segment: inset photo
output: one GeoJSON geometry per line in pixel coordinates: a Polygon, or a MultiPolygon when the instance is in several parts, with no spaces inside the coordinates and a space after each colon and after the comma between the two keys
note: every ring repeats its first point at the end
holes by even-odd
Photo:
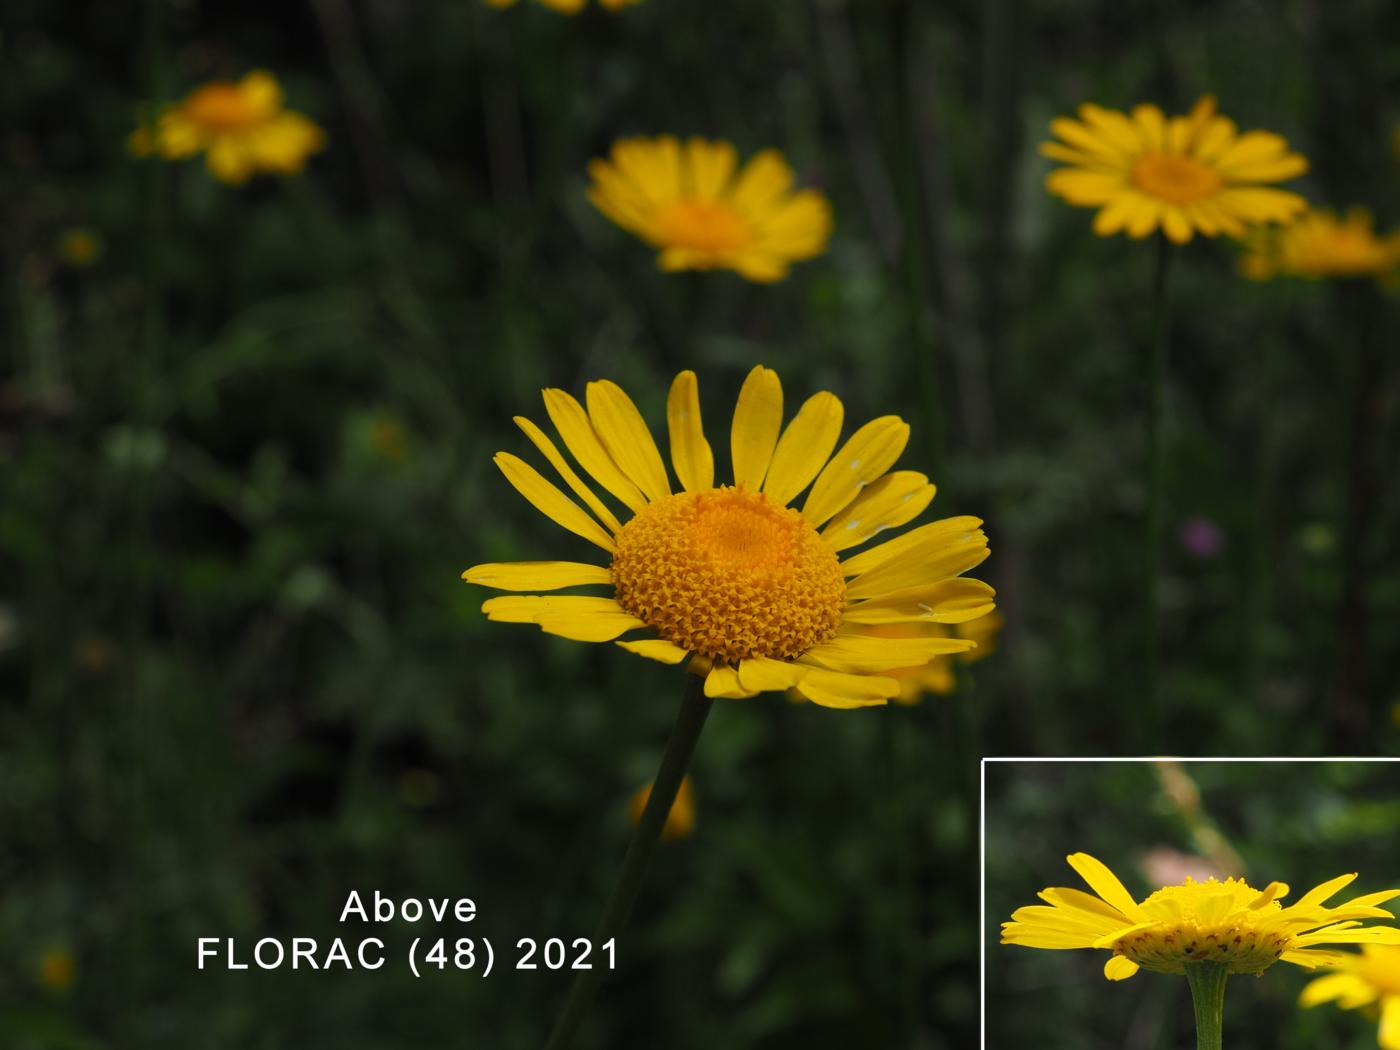
{"type": "Polygon", "coordinates": [[[988,758],[982,763],[983,1050],[1110,1050],[1305,1050],[1400,1050],[1400,763],[1388,760],[1033,760],[988,758]]]}

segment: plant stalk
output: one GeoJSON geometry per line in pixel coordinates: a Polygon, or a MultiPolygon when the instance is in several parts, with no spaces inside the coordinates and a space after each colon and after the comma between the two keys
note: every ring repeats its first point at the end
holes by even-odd
{"type": "MultiPolygon", "coordinates": [[[[618,878],[607,901],[593,941],[595,947],[615,938],[625,926],[636,899],[644,877],[712,706],[712,701],[704,695],[704,676],[687,675],[687,687],[647,802],[629,843],[618,878]]],[[[570,1045],[583,1021],[603,979],[604,970],[596,968],[579,971],[564,1007],[546,1044],[546,1050],[564,1050],[570,1045]]]]}
{"type": "Polygon", "coordinates": [[[1170,244],[1163,234],[1158,234],[1152,277],[1149,340],[1150,369],[1146,443],[1147,505],[1145,575],[1145,653],[1146,709],[1142,724],[1145,737],[1143,744],[1148,750],[1161,751],[1160,676],[1160,599],[1161,553],[1165,511],[1164,491],[1165,485],[1164,425],[1168,359],[1168,327],[1167,276],[1172,253],[1170,244]]]}
{"type": "Polygon", "coordinates": [[[1185,962],[1184,968],[1191,991],[1197,1031],[1197,1050],[1222,1050],[1223,1007],[1225,987],[1228,974],[1227,964],[1218,962],[1185,962]]]}

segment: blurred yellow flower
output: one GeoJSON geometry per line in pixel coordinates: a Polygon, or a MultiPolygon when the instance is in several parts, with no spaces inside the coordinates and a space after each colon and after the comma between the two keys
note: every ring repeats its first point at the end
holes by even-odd
{"type": "Polygon", "coordinates": [[[1272,882],[1261,892],[1238,878],[1197,882],[1188,876],[1183,884],[1163,887],[1138,903],[1108,867],[1086,853],[1075,853],[1066,859],[1097,896],[1071,888],[1047,888],[1038,895],[1048,904],[1019,908],[1003,926],[1002,943],[1042,949],[1098,949],[1110,951],[1103,975],[1113,981],[1129,978],[1141,968],[1160,973],[1183,974],[1186,962],[1224,963],[1229,973],[1259,974],[1280,960],[1311,969],[1331,963],[1342,954],[1317,945],[1347,943],[1400,944],[1400,929],[1383,923],[1364,928],[1361,919],[1395,920],[1393,914],[1377,906],[1400,895],[1400,888],[1369,894],[1327,908],[1323,903],[1357,878],[1355,874],[1342,875],[1315,888],[1287,908],[1278,902],[1291,891],[1285,883],[1272,882]]]}
{"type": "Polygon", "coordinates": [[[62,258],[71,265],[77,267],[86,267],[92,265],[102,254],[104,248],[103,239],[97,231],[87,227],[75,227],[64,231],[59,238],[59,252],[62,258]]]}
{"type": "Polygon", "coordinates": [[[51,991],[60,992],[65,991],[72,986],[75,975],[75,968],[73,958],[69,952],[60,948],[51,948],[41,955],[38,962],[37,973],[40,984],[51,991]]]}
{"type": "Polygon", "coordinates": [[[1360,954],[1340,953],[1327,967],[1337,971],[1310,982],[1301,992],[1300,1003],[1307,1008],[1333,1000],[1343,1009],[1364,1008],[1379,1015],[1378,1045],[1385,1050],[1400,1050],[1400,946],[1366,944],[1362,946],[1360,954]]]}
{"type": "Polygon", "coordinates": [[[870,629],[870,633],[884,637],[948,637],[972,641],[976,647],[960,653],[935,657],[923,665],[889,670],[888,674],[901,682],[901,691],[894,701],[907,705],[918,703],[926,693],[949,696],[957,689],[954,662],[969,663],[978,661],[995,652],[997,636],[1003,624],[1002,616],[994,611],[984,616],[961,624],[946,626],[940,624],[918,625],[903,624],[878,626],[870,629]]]}
{"type": "Polygon", "coordinates": [[[1294,178],[1307,170],[1306,158],[1290,151],[1284,138],[1267,131],[1238,132],[1234,122],[1216,113],[1214,97],[1206,95],[1197,102],[1189,115],[1166,118],[1158,107],[1145,103],[1134,108],[1131,115],[1086,103],[1079,107],[1080,120],[1062,117],[1051,121],[1051,130],[1061,141],[1041,144],[1043,155],[1070,165],[1053,171],[1046,178],[1047,190],[1075,206],[1100,208],[1094,222],[1094,233],[1104,237],[1125,231],[1130,237],[1143,238],[1160,228],[1173,242],[1186,243],[1194,234],[1242,236],[1247,225],[1290,221],[1307,207],[1300,195],[1262,185],[1294,178]]]}
{"type": "Polygon", "coordinates": [[[302,114],[283,108],[283,93],[276,79],[266,71],[254,70],[236,82],[215,80],[194,90],[180,102],[162,109],[152,134],[150,128],[140,127],[128,138],[128,148],[139,157],[155,153],[166,159],[181,159],[204,151],[209,172],[225,183],[238,185],[259,171],[288,176],[304,169],[308,156],[324,147],[324,131],[302,114]]]}
{"type": "MultiPolygon", "coordinates": [[[[571,15],[579,13],[587,4],[587,0],[538,0],[538,2],[551,9],[558,12],[571,15]]],[[[599,5],[610,10],[619,10],[624,7],[641,2],[641,0],[597,0],[599,5]]],[[[514,6],[518,0],[485,0],[488,6],[500,9],[508,8],[514,6]]]]}
{"type": "Polygon", "coordinates": [[[1328,210],[1309,211],[1291,225],[1253,230],[1245,239],[1245,251],[1240,260],[1241,273],[1253,280],[1267,280],[1281,275],[1314,279],[1372,276],[1383,279],[1400,267],[1400,229],[1382,237],[1375,234],[1373,216],[1363,208],[1353,208],[1343,218],[1328,210]]]}
{"type": "Polygon", "coordinates": [[[608,159],[595,159],[590,165],[589,199],[609,219],[661,250],[658,261],[663,271],[728,268],[755,282],[771,282],[786,277],[790,264],[823,253],[833,224],[828,200],[815,189],[793,191],[794,173],[780,152],[770,149],[759,152],[740,169],[735,148],[728,142],[692,138],[683,143],[671,135],[653,139],[635,138],[616,141],[608,159]]]}
{"type": "Polygon", "coordinates": [[[515,420],[583,505],[578,504],[519,457],[500,451],[494,460],[509,482],[542,514],[609,553],[610,566],[556,561],[480,564],[462,574],[466,581],[506,591],[549,591],[593,585],[611,588],[609,596],[505,596],[483,603],[490,620],[535,624],[548,633],[587,642],[610,642],[633,630],[646,634],[617,644],[632,653],[672,665],[686,661],[705,678],[705,696],[739,698],[794,688],[809,701],[837,709],[882,704],[900,693],[900,683],[883,672],[974,647],[967,639],[923,637],[899,639],[872,637],[865,628],[886,623],[959,623],[991,612],[995,592],[983,582],[961,576],[988,557],[987,538],[976,517],[956,517],[923,525],[844,558],[840,555],[916,518],[934,497],[934,487],[921,472],[890,470],[908,442],[909,426],[895,415],[865,423],[836,451],[845,411],[830,392],[819,392],[783,427],[783,392],[776,372],[757,365],[742,385],[731,427],[732,484],[716,484],[714,457],[702,427],[696,375],[686,370],[674,379],[667,405],[671,458],[682,491],[674,492],[658,448],[639,410],[621,388],[607,380],[588,384],[586,408],[563,390],[544,390],[545,407],[567,449],[586,472],[629,513],[619,517],[567,462],[552,439],[527,418],[515,420]],[[789,505],[806,490],[801,510],[789,505]]]}
{"type": "MultiPolygon", "coordinates": [[[[693,785],[691,779],[687,774],[683,779],[665,821],[661,835],[663,841],[687,837],[693,833],[696,821],[696,810],[693,785]]],[[[632,797],[630,804],[630,820],[634,826],[639,823],[653,787],[649,784],[639,789],[632,797]]]]}

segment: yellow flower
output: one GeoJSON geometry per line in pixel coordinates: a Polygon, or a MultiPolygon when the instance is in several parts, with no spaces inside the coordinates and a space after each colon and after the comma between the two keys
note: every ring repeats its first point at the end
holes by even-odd
{"type": "Polygon", "coordinates": [[[667,404],[671,459],[681,490],[674,492],[660,453],[642,416],[622,389],[608,380],[589,383],[585,407],[563,390],[544,390],[545,407],[568,452],[624,512],[620,517],[567,462],[553,441],[529,419],[515,420],[588,511],[515,455],[500,451],[494,460],[513,486],[543,514],[609,553],[610,566],[554,561],[477,565],[462,574],[467,581],[509,591],[549,590],[588,585],[609,587],[611,596],[514,596],[489,599],[482,608],[493,621],[533,623],[562,637],[601,644],[636,629],[647,636],[616,643],[634,654],[674,665],[694,656],[690,669],[706,675],[706,696],[735,698],[794,688],[810,701],[839,709],[881,704],[900,693],[900,682],[881,673],[973,647],[972,641],[950,638],[885,639],[870,633],[878,624],[912,622],[958,623],[984,615],[993,608],[993,588],[962,576],[990,553],[978,519],[964,516],[927,524],[841,560],[840,554],[913,520],[932,500],[935,489],[922,472],[890,470],[908,442],[909,426],[896,416],[882,416],[860,427],[834,454],[845,412],[837,397],[824,391],[809,398],[784,430],[782,388],[776,372],[758,365],[743,382],[731,428],[733,484],[716,485],[714,458],[703,430],[696,375],[684,370],[673,382],[667,404]],[[788,505],[808,489],[800,510],[788,505]]]}
{"type": "Polygon", "coordinates": [[[740,169],[735,148],[729,143],[692,138],[683,144],[670,135],[654,139],[624,139],[614,143],[609,160],[595,159],[590,165],[589,199],[609,219],[661,250],[657,262],[665,271],[732,269],[751,281],[770,282],[785,277],[791,263],[822,254],[832,227],[831,209],[824,195],[812,189],[793,191],[794,172],[779,152],[770,148],[757,154],[740,169]]]}
{"type": "Polygon", "coordinates": [[[1373,1008],[1378,1009],[1380,1020],[1378,1043],[1385,1050],[1400,1050],[1400,947],[1368,944],[1362,946],[1361,954],[1341,953],[1328,966],[1337,972],[1316,979],[1305,987],[1300,998],[1301,1005],[1308,1007],[1335,1000],[1342,1009],[1373,1008]]]}
{"type": "Polygon", "coordinates": [[[1066,858],[1097,896],[1070,888],[1048,888],[1038,895],[1049,905],[1021,907],[1003,927],[1002,943],[1049,949],[1097,948],[1113,952],[1103,968],[1108,980],[1124,980],[1143,968],[1160,973],[1183,974],[1185,962],[1226,963],[1228,973],[1260,973],[1281,959],[1311,969],[1334,961],[1342,953],[1315,947],[1320,944],[1361,943],[1400,944],[1400,929],[1383,925],[1363,927],[1359,919],[1374,918],[1393,920],[1392,914],[1376,906],[1400,895],[1400,888],[1354,898],[1332,908],[1322,904],[1358,876],[1344,874],[1317,887],[1286,908],[1278,900],[1290,893],[1287,884],[1272,881],[1262,892],[1235,878],[1197,882],[1188,877],[1183,884],[1161,888],[1139,904],[1105,865],[1085,853],[1075,853],[1066,858]]]}
{"type": "Polygon", "coordinates": [[[1374,276],[1382,279],[1400,266],[1400,230],[1383,237],[1375,234],[1373,217],[1365,209],[1353,208],[1343,218],[1328,210],[1309,211],[1288,227],[1253,230],[1245,242],[1246,251],[1240,261],[1241,271],[1251,279],[1266,280],[1278,276],[1292,276],[1315,279],[1333,277],[1340,278],[1374,276]]]}
{"type": "Polygon", "coordinates": [[[254,70],[237,82],[213,81],[194,90],[179,103],[165,108],[157,119],[153,137],[149,128],[138,128],[128,139],[128,147],[137,157],[156,153],[166,159],[182,159],[204,150],[208,170],[224,183],[241,184],[258,171],[289,176],[304,169],[308,156],[324,147],[325,136],[321,128],[300,113],[284,109],[282,91],[276,79],[266,71],[254,70]]]}
{"type": "Polygon", "coordinates": [[[889,674],[901,681],[901,692],[895,699],[899,703],[908,705],[918,703],[926,692],[944,696],[952,694],[957,686],[953,662],[972,663],[984,658],[996,650],[996,638],[1004,622],[999,613],[991,612],[974,620],[951,626],[940,625],[895,624],[878,628],[873,632],[885,637],[953,637],[972,641],[976,647],[950,656],[937,656],[924,665],[890,670],[889,674]]]}
{"type": "MultiPolygon", "coordinates": [[[[579,13],[587,4],[587,0],[538,0],[542,4],[557,12],[572,15],[579,13]]],[[[640,2],[640,0],[598,0],[599,6],[612,10],[619,10],[624,7],[640,2]]],[[[508,8],[514,6],[517,0],[484,0],[489,6],[500,9],[508,8]]]]}
{"type": "Polygon", "coordinates": [[[75,227],[64,231],[59,240],[59,251],[64,260],[75,267],[86,267],[91,265],[101,257],[104,249],[103,239],[98,231],[85,227],[75,227]]]}
{"type": "Polygon", "coordinates": [[[1045,183],[1049,191],[1074,205],[1100,208],[1093,225],[1098,236],[1109,236],[1122,231],[1135,238],[1146,237],[1159,227],[1172,242],[1185,243],[1197,232],[1205,236],[1243,235],[1246,225],[1289,221],[1307,207],[1298,194],[1261,185],[1294,178],[1308,169],[1305,157],[1289,151],[1284,138],[1264,130],[1239,134],[1232,120],[1216,114],[1214,97],[1203,96],[1188,115],[1167,119],[1156,105],[1137,105],[1130,115],[1085,102],[1079,109],[1081,120],[1056,118],[1050,128],[1061,141],[1043,143],[1041,153],[1071,166],[1052,170],[1045,183]]]}
{"type": "Polygon", "coordinates": [[[60,948],[50,948],[40,956],[37,969],[39,981],[45,988],[57,992],[63,992],[70,988],[74,981],[75,971],[73,959],[70,953],[60,948]]]}
{"type": "MultiPolygon", "coordinates": [[[[661,835],[661,840],[672,840],[687,837],[693,833],[696,820],[696,809],[692,779],[687,775],[683,779],[665,821],[661,835]]],[[[630,804],[630,819],[633,825],[638,824],[651,793],[652,785],[648,784],[639,789],[632,797],[630,804]]]]}

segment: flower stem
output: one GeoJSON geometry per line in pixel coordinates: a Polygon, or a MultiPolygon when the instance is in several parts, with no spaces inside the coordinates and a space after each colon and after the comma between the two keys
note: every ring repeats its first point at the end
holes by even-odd
{"type": "MultiPolygon", "coordinates": [[[[623,929],[634,904],[643,879],[713,703],[704,694],[704,676],[687,675],[687,688],[648,799],[628,846],[617,881],[607,901],[594,938],[595,947],[615,938],[623,929]]],[[[571,1044],[603,979],[604,969],[579,970],[564,1007],[546,1044],[546,1050],[564,1050],[571,1044]]]]}
{"type": "Polygon", "coordinates": [[[1228,971],[1226,964],[1218,962],[1185,962],[1184,969],[1191,991],[1197,1030],[1197,1050],[1222,1050],[1222,1033],[1224,994],[1228,971]]]}
{"type": "Polygon", "coordinates": [[[1160,639],[1159,583],[1164,510],[1164,426],[1167,367],[1167,274],[1172,253],[1169,241],[1159,233],[1153,270],[1150,315],[1150,384],[1147,419],[1147,507],[1145,577],[1146,626],[1145,634],[1146,709],[1142,724],[1145,736],[1144,745],[1150,750],[1160,750],[1160,689],[1159,685],[1160,639]]]}

